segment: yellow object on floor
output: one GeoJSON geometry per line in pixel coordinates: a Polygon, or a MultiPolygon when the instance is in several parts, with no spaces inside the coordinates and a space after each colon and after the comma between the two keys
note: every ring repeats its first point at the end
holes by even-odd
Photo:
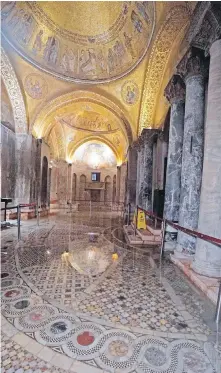
{"type": "Polygon", "coordinates": [[[135,211],[133,222],[136,228],[139,229],[145,229],[147,228],[146,225],[145,212],[141,210],[139,208],[136,216],[136,212],[135,211]]]}

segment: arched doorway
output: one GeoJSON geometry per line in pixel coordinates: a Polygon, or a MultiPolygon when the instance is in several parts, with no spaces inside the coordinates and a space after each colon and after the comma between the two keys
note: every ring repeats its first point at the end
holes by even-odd
{"type": "Polygon", "coordinates": [[[45,206],[47,205],[48,189],[48,161],[46,156],[44,156],[42,162],[42,173],[41,190],[41,205],[45,206]]]}

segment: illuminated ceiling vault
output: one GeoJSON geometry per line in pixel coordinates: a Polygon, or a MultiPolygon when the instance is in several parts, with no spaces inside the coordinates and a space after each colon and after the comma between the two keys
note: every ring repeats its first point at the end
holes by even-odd
{"type": "MultiPolygon", "coordinates": [[[[50,145],[52,157],[58,159],[70,159],[78,147],[89,141],[106,144],[114,153],[118,163],[124,161],[129,144],[136,139],[143,128],[157,127],[161,126],[168,110],[167,102],[163,97],[163,91],[172,73],[177,61],[185,51],[186,46],[183,40],[196,2],[132,2],[128,1],[116,2],[103,1],[99,2],[34,2],[20,2],[10,1],[1,3],[2,34],[3,46],[12,66],[19,81],[26,108],[29,129],[36,137],[43,138],[50,145]]],[[[8,93],[10,88],[4,80],[8,93]]]]}

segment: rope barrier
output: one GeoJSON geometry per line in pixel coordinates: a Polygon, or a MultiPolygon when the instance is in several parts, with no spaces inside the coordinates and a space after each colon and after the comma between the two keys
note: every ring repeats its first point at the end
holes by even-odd
{"type": "Polygon", "coordinates": [[[221,239],[211,236],[207,235],[197,231],[189,229],[172,222],[172,221],[166,219],[163,219],[159,217],[155,214],[142,208],[138,206],[138,209],[142,210],[146,215],[151,216],[157,219],[162,222],[164,220],[165,220],[166,223],[176,229],[181,231],[185,233],[201,239],[212,242],[213,243],[219,245],[221,245],[221,239]]]}

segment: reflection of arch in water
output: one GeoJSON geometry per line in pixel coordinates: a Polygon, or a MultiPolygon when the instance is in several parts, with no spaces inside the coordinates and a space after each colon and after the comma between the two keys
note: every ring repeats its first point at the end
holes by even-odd
{"type": "Polygon", "coordinates": [[[115,202],[116,200],[116,175],[114,175],[113,180],[113,188],[112,201],[115,202]]]}
{"type": "Polygon", "coordinates": [[[83,173],[80,177],[79,193],[79,199],[83,201],[84,199],[84,194],[86,183],[86,177],[83,173]]]}
{"type": "Polygon", "coordinates": [[[74,173],[73,172],[72,179],[72,202],[76,201],[76,195],[77,179],[77,175],[74,173]]]}
{"type": "Polygon", "coordinates": [[[110,203],[111,199],[111,178],[108,174],[108,176],[106,176],[104,182],[105,180],[105,185],[104,198],[104,202],[108,202],[109,201],[110,203]]]}
{"type": "Polygon", "coordinates": [[[48,192],[48,160],[46,156],[44,156],[42,162],[42,174],[41,191],[41,204],[45,206],[46,206],[47,202],[48,192]]]}

